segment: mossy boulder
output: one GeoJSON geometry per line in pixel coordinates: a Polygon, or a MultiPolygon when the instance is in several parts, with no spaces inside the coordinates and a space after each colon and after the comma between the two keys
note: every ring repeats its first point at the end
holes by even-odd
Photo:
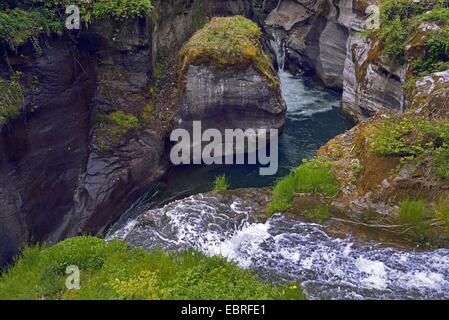
{"type": "Polygon", "coordinates": [[[182,95],[180,111],[180,116],[185,127],[193,120],[203,120],[203,127],[220,129],[247,128],[256,128],[278,129],[283,127],[285,120],[286,105],[281,96],[278,76],[272,65],[272,61],[264,51],[261,36],[261,31],[255,23],[241,16],[214,18],[200,30],[185,44],[179,55],[182,95]]]}
{"type": "Polygon", "coordinates": [[[262,47],[262,33],[259,27],[252,21],[242,16],[234,16],[232,17],[215,17],[193,36],[183,47],[180,53],[181,69],[181,74],[185,75],[190,65],[212,65],[219,68],[224,69],[231,67],[245,69],[251,65],[253,66],[270,81],[274,88],[279,86],[279,81],[277,75],[272,67],[272,63],[262,47]]]}

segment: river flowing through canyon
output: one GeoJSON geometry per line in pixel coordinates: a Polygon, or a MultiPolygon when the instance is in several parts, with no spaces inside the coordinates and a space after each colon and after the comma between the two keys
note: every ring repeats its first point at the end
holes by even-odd
{"type": "Polygon", "coordinates": [[[251,204],[237,196],[225,198],[210,193],[198,194],[210,191],[215,177],[223,172],[227,175],[233,188],[241,188],[270,186],[306,158],[312,157],[318,148],[330,139],[351,127],[352,123],[340,113],[341,99],[340,93],[320,87],[309,78],[293,76],[282,68],[282,51],[277,50],[280,69],[279,74],[282,85],[282,93],[288,107],[287,119],[284,133],[280,139],[280,170],[275,177],[259,177],[257,166],[188,166],[173,168],[164,180],[164,197],[151,197],[158,193],[153,189],[122,217],[109,233],[108,239],[123,239],[132,245],[149,249],[162,248],[166,250],[196,249],[208,255],[219,255],[237,263],[240,267],[254,270],[267,282],[283,284],[300,283],[311,299],[449,299],[449,251],[445,249],[422,252],[388,247],[376,242],[360,243],[350,235],[345,238],[332,237],[322,225],[297,221],[278,214],[267,220],[255,214],[251,204]]]}

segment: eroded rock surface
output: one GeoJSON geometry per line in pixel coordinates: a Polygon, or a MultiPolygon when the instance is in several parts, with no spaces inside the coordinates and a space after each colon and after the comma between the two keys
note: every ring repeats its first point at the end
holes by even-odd
{"type": "Polygon", "coordinates": [[[402,112],[406,107],[406,101],[403,89],[406,80],[407,66],[392,66],[391,61],[387,61],[381,58],[378,44],[357,33],[370,27],[370,20],[365,18],[380,4],[375,0],[364,1],[352,0],[335,1],[305,0],[286,0],[280,2],[276,9],[272,12],[266,21],[266,25],[284,31],[282,36],[286,47],[286,68],[295,73],[314,75],[326,86],[343,90],[343,105],[345,112],[357,120],[367,119],[381,109],[391,109],[402,112]]]}
{"type": "Polygon", "coordinates": [[[129,132],[105,150],[101,150],[96,136],[100,118],[118,109],[139,118],[150,99],[149,86],[155,79],[155,68],[162,58],[174,53],[211,15],[252,15],[251,2],[246,0],[214,1],[197,0],[193,1],[177,0],[173,1],[154,1],[155,9],[158,19],[147,17],[128,23],[98,22],[83,30],[75,43],[68,37],[55,37],[48,40],[48,47],[43,47],[42,55],[37,57],[31,48],[22,48],[18,55],[12,53],[0,60],[0,76],[8,79],[9,65],[23,74],[21,82],[24,96],[23,116],[2,127],[0,143],[0,265],[6,263],[27,242],[57,241],[65,237],[82,233],[96,234],[120,215],[147,187],[162,175],[167,165],[164,156],[167,125],[157,118],[129,132]]]}

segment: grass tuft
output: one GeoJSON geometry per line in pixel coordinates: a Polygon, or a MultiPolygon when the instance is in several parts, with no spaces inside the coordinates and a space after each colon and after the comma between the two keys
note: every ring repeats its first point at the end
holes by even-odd
{"type": "Polygon", "coordinates": [[[227,179],[226,175],[223,174],[223,175],[216,177],[215,181],[214,182],[214,191],[220,193],[220,192],[224,192],[228,190],[230,186],[227,179]]]}
{"type": "Polygon", "coordinates": [[[303,165],[294,170],[290,175],[280,180],[276,185],[273,191],[273,195],[271,203],[267,206],[267,213],[272,214],[278,212],[283,212],[291,208],[291,201],[296,193],[310,193],[319,194],[330,197],[336,196],[340,191],[338,182],[332,167],[331,163],[323,159],[318,158],[313,160],[304,161],[303,165]]]}

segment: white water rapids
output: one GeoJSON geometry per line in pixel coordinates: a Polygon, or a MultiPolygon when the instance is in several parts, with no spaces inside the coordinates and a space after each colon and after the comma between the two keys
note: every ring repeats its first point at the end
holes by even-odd
{"type": "Polygon", "coordinates": [[[241,199],[237,198],[227,201],[212,195],[207,194],[194,196],[171,204],[162,209],[153,210],[129,222],[110,237],[126,240],[133,245],[147,249],[162,248],[168,250],[195,248],[207,255],[221,255],[236,263],[243,268],[249,268],[255,271],[266,281],[281,283],[293,283],[300,282],[311,299],[449,299],[449,250],[444,249],[422,252],[406,251],[393,248],[387,248],[375,243],[357,244],[351,237],[340,239],[329,236],[321,225],[292,221],[281,215],[276,215],[264,223],[257,222],[251,207],[244,205],[241,199]]]}

